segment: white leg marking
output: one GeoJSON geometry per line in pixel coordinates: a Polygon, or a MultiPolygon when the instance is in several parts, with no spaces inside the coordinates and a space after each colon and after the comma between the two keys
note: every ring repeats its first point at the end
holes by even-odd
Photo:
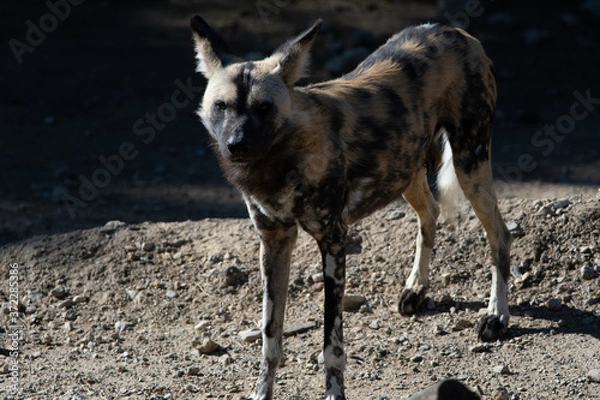
{"type": "Polygon", "coordinates": [[[496,315],[501,317],[502,322],[508,325],[509,309],[507,295],[507,291],[508,285],[496,268],[492,268],[492,286],[489,304],[487,311],[487,315],[496,315]]]}
{"type": "Polygon", "coordinates": [[[417,246],[415,257],[414,264],[405,286],[408,289],[418,290],[420,288],[428,286],[428,279],[430,259],[431,259],[432,248],[426,247],[422,245],[421,233],[418,233],[417,246]]]}

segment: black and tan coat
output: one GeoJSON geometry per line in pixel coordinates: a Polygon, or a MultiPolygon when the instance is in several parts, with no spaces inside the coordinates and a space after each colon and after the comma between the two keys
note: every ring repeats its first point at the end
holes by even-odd
{"type": "Polygon", "coordinates": [[[444,160],[438,176],[441,197],[451,199],[460,187],[473,206],[486,231],[490,242],[494,267],[491,296],[487,314],[480,322],[478,332],[481,340],[496,340],[506,329],[509,317],[507,295],[510,236],[499,212],[493,188],[490,161],[490,141],[496,102],[496,86],[492,64],[478,41],[460,29],[431,24],[408,28],[392,37],[351,72],[337,79],[302,87],[294,85],[306,72],[309,51],[321,23],[317,22],[309,29],[280,47],[271,57],[258,61],[245,61],[233,56],[223,40],[197,15],[192,20],[199,70],[209,79],[199,114],[212,139],[226,176],[241,191],[261,240],[260,260],[264,287],[263,308],[263,361],[254,399],[271,399],[276,368],[282,357],[282,332],[291,254],[299,226],[314,237],[322,255],[325,293],[324,342],[323,348],[326,374],[325,399],[344,399],[343,373],[345,362],[342,326],[342,303],[345,279],[345,243],[348,226],[402,196],[414,207],[419,219],[415,262],[398,303],[400,314],[414,314],[423,300],[427,288],[430,257],[433,246],[438,207],[427,184],[426,170],[440,164],[439,142],[444,141],[444,160]]]}

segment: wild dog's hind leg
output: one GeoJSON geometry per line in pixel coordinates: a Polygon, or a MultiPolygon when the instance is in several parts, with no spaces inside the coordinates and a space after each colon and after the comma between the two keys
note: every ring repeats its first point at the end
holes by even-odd
{"type": "Polygon", "coordinates": [[[404,290],[399,297],[398,302],[398,311],[404,315],[410,315],[415,313],[423,301],[428,284],[429,265],[433,246],[436,227],[436,220],[439,214],[439,210],[427,183],[426,169],[422,168],[415,176],[403,194],[403,196],[415,210],[418,216],[419,226],[416,243],[416,250],[414,262],[411,272],[406,282],[404,290]]]}
{"type": "MultiPolygon", "coordinates": [[[[482,317],[478,326],[478,337],[484,341],[495,341],[505,333],[508,325],[509,313],[507,290],[510,270],[510,250],[511,236],[504,222],[499,210],[496,196],[493,186],[491,166],[489,159],[478,163],[473,160],[465,163],[470,156],[463,154],[456,155],[456,148],[454,159],[456,174],[463,192],[473,207],[475,213],[485,229],[491,250],[493,264],[492,271],[492,284],[490,298],[486,316],[482,317]]],[[[474,154],[471,149],[470,154],[474,154]]]]}
{"type": "Polygon", "coordinates": [[[262,326],[263,354],[259,376],[253,398],[255,400],[265,400],[272,399],[273,385],[277,368],[283,356],[282,345],[283,323],[288,291],[289,271],[291,255],[297,236],[297,228],[295,224],[286,225],[265,220],[263,216],[256,213],[249,207],[252,218],[261,238],[260,263],[263,283],[262,326]]]}

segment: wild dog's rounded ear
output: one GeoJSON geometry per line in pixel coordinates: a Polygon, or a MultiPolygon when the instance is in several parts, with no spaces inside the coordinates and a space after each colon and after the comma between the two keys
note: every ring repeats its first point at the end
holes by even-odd
{"type": "Polygon", "coordinates": [[[295,38],[288,41],[278,48],[274,54],[270,57],[271,61],[275,63],[273,73],[279,73],[285,82],[290,86],[294,85],[297,81],[306,75],[310,62],[309,52],[311,47],[322,24],[322,20],[319,19],[308,29],[295,38]]]}
{"type": "Polygon", "coordinates": [[[233,56],[228,46],[224,41],[200,16],[197,15],[191,18],[190,23],[195,43],[196,56],[197,60],[197,72],[201,72],[208,79],[218,70],[229,64],[237,61],[237,57],[233,56]]]}

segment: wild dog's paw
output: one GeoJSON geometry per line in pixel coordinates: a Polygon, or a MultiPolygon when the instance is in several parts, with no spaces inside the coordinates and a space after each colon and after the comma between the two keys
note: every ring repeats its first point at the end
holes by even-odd
{"type": "Polygon", "coordinates": [[[479,340],[486,342],[496,341],[501,338],[506,334],[507,330],[507,324],[505,319],[500,316],[494,315],[485,315],[479,319],[477,328],[479,340]]]}
{"type": "Polygon", "coordinates": [[[425,296],[426,290],[423,288],[417,292],[416,292],[411,289],[405,289],[400,295],[398,299],[398,311],[401,315],[408,316],[415,314],[418,310],[423,302],[425,296]]]}

